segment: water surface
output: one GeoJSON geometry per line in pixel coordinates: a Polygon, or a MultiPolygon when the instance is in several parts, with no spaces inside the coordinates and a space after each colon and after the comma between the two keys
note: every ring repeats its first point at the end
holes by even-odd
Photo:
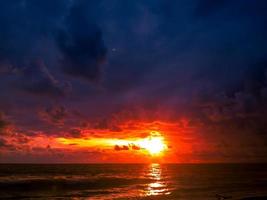
{"type": "Polygon", "coordinates": [[[91,200],[118,199],[179,199],[183,200],[218,199],[216,195],[232,196],[232,199],[238,199],[250,196],[258,196],[267,195],[267,164],[167,164],[64,164],[43,165],[21,164],[2,164],[0,167],[0,197],[4,199],[52,199],[91,200]]]}

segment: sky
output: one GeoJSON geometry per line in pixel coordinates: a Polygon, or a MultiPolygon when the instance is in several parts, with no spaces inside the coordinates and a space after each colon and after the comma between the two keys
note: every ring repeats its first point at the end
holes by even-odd
{"type": "Polygon", "coordinates": [[[0,0],[0,163],[68,163],[149,162],[153,161],[187,163],[228,162],[267,162],[267,157],[267,11],[267,0],[179,0],[142,0],[49,0],[45,1],[25,0],[0,0]],[[164,150],[158,155],[153,155],[142,146],[140,142],[153,137],[164,140],[164,150]]]}

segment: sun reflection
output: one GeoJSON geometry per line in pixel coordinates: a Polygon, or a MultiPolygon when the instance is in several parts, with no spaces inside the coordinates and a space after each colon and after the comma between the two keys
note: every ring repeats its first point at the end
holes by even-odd
{"type": "Polygon", "coordinates": [[[145,191],[145,195],[148,196],[168,195],[170,194],[170,192],[165,181],[163,180],[162,175],[162,169],[160,165],[161,164],[152,163],[150,166],[149,172],[148,175],[153,181],[153,182],[148,184],[146,189],[145,191]]]}

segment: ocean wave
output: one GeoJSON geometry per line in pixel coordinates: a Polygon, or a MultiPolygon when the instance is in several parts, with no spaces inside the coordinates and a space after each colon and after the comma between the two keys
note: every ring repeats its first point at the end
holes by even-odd
{"type": "Polygon", "coordinates": [[[116,187],[125,185],[143,183],[148,183],[152,180],[141,178],[111,178],[107,177],[97,178],[91,178],[91,179],[80,177],[20,177],[14,178],[6,177],[2,177],[0,180],[0,188],[6,190],[21,190],[32,189],[30,190],[39,189],[44,190],[55,189],[60,190],[71,189],[75,190],[76,189],[81,189],[88,188],[86,189],[105,188],[114,187],[116,184],[116,187]]]}

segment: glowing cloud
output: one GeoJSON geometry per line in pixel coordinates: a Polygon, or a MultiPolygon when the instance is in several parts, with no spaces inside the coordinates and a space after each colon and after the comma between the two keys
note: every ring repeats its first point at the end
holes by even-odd
{"type": "Polygon", "coordinates": [[[74,138],[58,138],[57,141],[62,144],[65,145],[71,145],[76,147],[74,148],[83,148],[96,147],[104,149],[112,149],[112,148],[117,151],[126,150],[141,150],[141,152],[148,153],[153,156],[157,155],[161,155],[162,153],[168,149],[168,147],[163,136],[158,132],[154,131],[152,131],[148,137],[144,138],[130,138],[126,139],[106,138],[92,138],[88,139],[74,138]]]}

